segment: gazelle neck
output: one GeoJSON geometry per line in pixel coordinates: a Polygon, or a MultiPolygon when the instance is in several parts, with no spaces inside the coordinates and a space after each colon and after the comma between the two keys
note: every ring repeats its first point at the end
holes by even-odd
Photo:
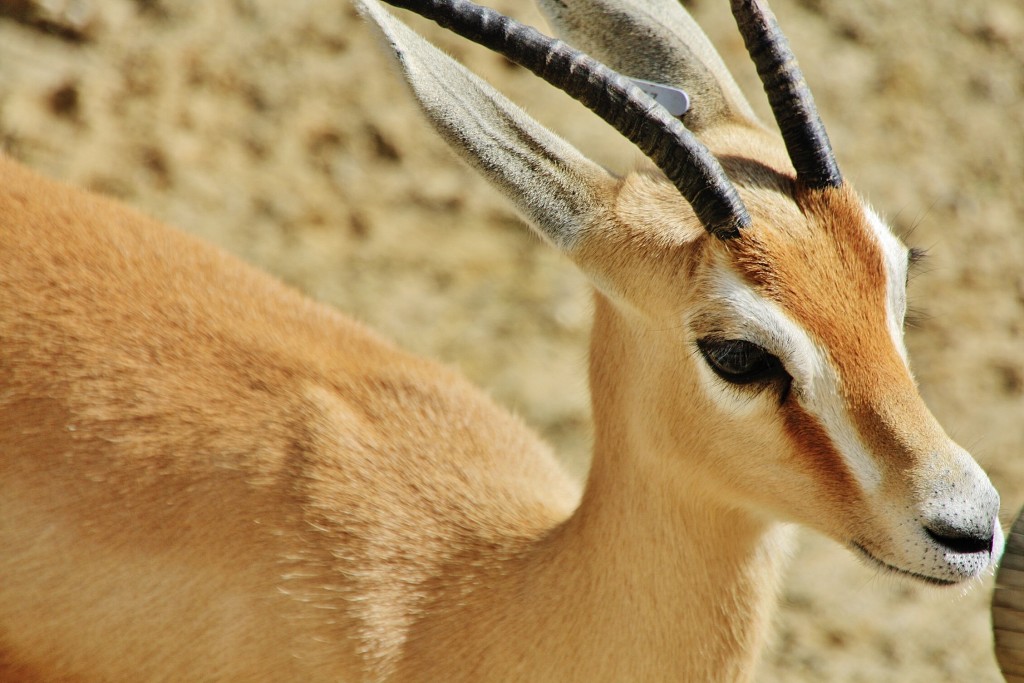
{"type": "Polygon", "coordinates": [[[657,453],[659,440],[647,434],[632,388],[637,367],[630,360],[645,352],[632,346],[641,340],[628,320],[601,295],[597,295],[591,365],[595,439],[592,468],[582,503],[562,533],[571,558],[561,566],[575,574],[572,585],[587,586],[589,644],[598,650],[588,654],[596,660],[605,659],[606,672],[616,658],[630,661],[637,672],[649,667],[648,676],[631,675],[638,680],[740,681],[750,677],[765,635],[780,576],[788,551],[789,529],[719,499],[700,475],[677,466],[666,472],[664,461],[695,457],[685,451],[693,445],[676,443],[677,453],[657,453]]]}
{"type": "Polygon", "coordinates": [[[658,482],[646,486],[634,481],[607,482],[608,488],[598,495],[605,482],[592,481],[582,507],[564,531],[565,550],[559,567],[569,585],[579,587],[575,605],[565,605],[568,614],[588,623],[576,627],[587,634],[577,661],[595,662],[594,673],[579,680],[745,681],[751,678],[765,636],[789,539],[788,529],[702,498],[669,499],[658,482]]]}
{"type": "MultiPolygon", "coordinates": [[[[480,667],[471,673],[479,680],[590,681],[744,681],[750,678],[764,637],[786,552],[789,529],[714,499],[698,481],[684,482],[658,471],[656,454],[645,452],[645,438],[620,402],[630,400],[622,384],[631,367],[610,357],[595,357],[592,367],[596,433],[593,465],[581,504],[569,519],[498,567],[492,567],[469,581],[473,587],[459,596],[465,606],[450,614],[448,659],[461,650],[480,667]],[[525,662],[543,662],[543,671],[521,669],[525,662]]],[[[599,297],[595,337],[608,346],[594,350],[594,354],[618,353],[615,346],[624,342],[615,311],[599,297]]]]}

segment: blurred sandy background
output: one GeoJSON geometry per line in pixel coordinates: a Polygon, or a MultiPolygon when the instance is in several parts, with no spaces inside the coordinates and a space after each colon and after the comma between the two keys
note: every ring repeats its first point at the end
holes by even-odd
{"type": "MultiPolygon", "coordinates": [[[[538,243],[503,202],[446,150],[418,117],[384,57],[344,0],[0,0],[0,144],[9,153],[54,176],[115,196],[237,253],[313,295],[373,324],[409,348],[454,364],[545,433],[580,473],[585,469],[589,435],[584,359],[589,320],[588,287],[572,267],[538,243]]],[[[948,430],[977,456],[1003,494],[1005,522],[1024,501],[1024,129],[1024,7],[1019,0],[778,0],[773,4],[811,83],[845,173],[911,244],[931,249],[926,271],[911,284],[911,298],[922,319],[908,334],[914,365],[926,398],[948,430]]],[[[760,681],[999,681],[991,651],[987,606],[992,579],[965,592],[933,589],[878,575],[831,542],[805,532],[782,599],[773,646],[763,659],[760,681]]],[[[508,62],[418,22],[412,22],[602,164],[625,171],[637,155],[584,110],[508,62]]],[[[723,0],[687,2],[732,67],[759,112],[767,110],[723,0]]],[[[541,22],[528,2],[505,0],[490,3],[531,23],[541,22]]]]}

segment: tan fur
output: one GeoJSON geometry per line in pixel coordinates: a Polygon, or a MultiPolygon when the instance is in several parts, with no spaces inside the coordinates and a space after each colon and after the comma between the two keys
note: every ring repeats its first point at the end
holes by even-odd
{"type": "Polygon", "coordinates": [[[226,255],[108,201],[53,184],[4,159],[0,164],[1,255],[0,320],[0,489],[4,512],[0,517],[0,651],[51,680],[76,672],[109,680],[141,680],[147,671],[175,671],[177,680],[222,678],[301,679],[309,669],[337,681],[338,660],[357,671],[356,659],[394,657],[389,635],[409,625],[415,596],[395,595],[395,584],[413,583],[483,546],[506,553],[569,513],[575,490],[534,436],[452,372],[402,353],[363,328],[302,297],[226,255]],[[352,603],[354,595],[375,596],[380,604],[352,603]],[[477,517],[489,521],[482,529],[466,522],[477,517]]]}

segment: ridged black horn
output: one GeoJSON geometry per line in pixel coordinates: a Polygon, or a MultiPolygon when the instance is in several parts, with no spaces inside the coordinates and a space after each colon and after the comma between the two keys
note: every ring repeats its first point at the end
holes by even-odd
{"type": "Polygon", "coordinates": [[[996,659],[1007,683],[1021,683],[1024,679],[1024,509],[1018,515],[1006,539],[1005,549],[996,574],[995,587],[991,601],[991,613],[996,659]]]}
{"type": "Polygon", "coordinates": [[[819,117],[811,94],[788,43],[765,0],[732,0],[731,4],[733,13],[751,59],[755,64],[792,162],[800,180],[810,188],[838,187],[843,181],[825,129],[819,117]]]}
{"type": "Polygon", "coordinates": [[[464,0],[384,0],[390,4],[415,12],[514,61],[579,101],[611,125],[651,158],[674,184],[689,203],[707,231],[721,239],[736,237],[751,221],[746,209],[718,161],[677,119],[625,78],[587,55],[495,11],[464,0]]]}

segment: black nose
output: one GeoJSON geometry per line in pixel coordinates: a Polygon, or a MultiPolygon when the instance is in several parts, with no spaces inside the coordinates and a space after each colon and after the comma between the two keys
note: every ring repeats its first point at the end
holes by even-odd
{"type": "Polygon", "coordinates": [[[925,525],[924,530],[931,539],[940,545],[956,553],[963,554],[979,553],[983,552],[991,553],[994,542],[993,528],[982,532],[977,527],[967,528],[959,528],[955,525],[942,520],[935,520],[925,525]]]}

